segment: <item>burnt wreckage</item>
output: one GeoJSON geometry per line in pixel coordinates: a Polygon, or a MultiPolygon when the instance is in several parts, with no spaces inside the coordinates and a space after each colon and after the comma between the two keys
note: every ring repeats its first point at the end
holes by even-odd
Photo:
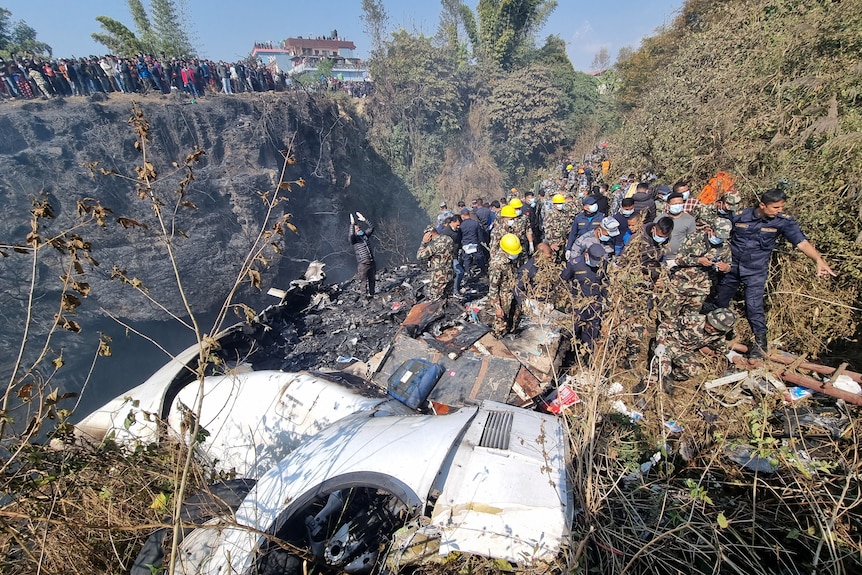
{"type": "MultiPolygon", "coordinates": [[[[517,335],[497,340],[475,318],[475,308],[440,301],[419,303],[424,285],[416,265],[379,273],[381,292],[371,303],[343,286],[323,284],[322,264],[312,263],[303,279],[294,281],[279,301],[252,320],[224,330],[207,352],[217,358],[201,383],[196,376],[199,347],[189,347],[139,386],[107,403],[77,424],[77,435],[95,442],[107,437],[131,446],[171,436],[191,444],[214,471],[239,477],[186,500],[183,514],[200,527],[185,535],[174,562],[180,573],[258,573],[327,572],[368,573],[385,564],[391,571],[455,551],[482,555],[522,565],[553,562],[567,545],[573,507],[567,470],[570,458],[563,420],[531,409],[553,384],[562,349],[558,328],[528,324],[517,335]],[[200,433],[190,437],[196,422],[200,433]]],[[[150,565],[161,565],[165,529],[153,534],[131,572],[150,573],[150,565]]]]}

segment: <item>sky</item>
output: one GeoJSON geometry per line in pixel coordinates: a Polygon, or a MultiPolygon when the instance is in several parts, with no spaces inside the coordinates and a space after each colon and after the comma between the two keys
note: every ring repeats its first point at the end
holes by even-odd
{"type": "MultiPolygon", "coordinates": [[[[367,58],[371,44],[363,30],[361,0],[274,1],[270,0],[185,0],[188,29],[201,56],[215,60],[235,61],[249,54],[255,42],[278,42],[288,37],[327,35],[333,30],[356,44],[359,58],[367,58]]],[[[566,40],[569,58],[577,70],[589,71],[595,55],[604,45],[614,61],[620,48],[628,46],[636,48],[643,37],[650,35],[659,27],[672,21],[684,0],[606,0],[602,2],[587,2],[583,0],[558,0],[558,6],[538,36],[539,45],[548,35],[555,34],[566,40]]],[[[109,16],[135,29],[125,0],[0,0],[0,6],[12,12],[11,21],[23,20],[37,31],[37,39],[52,46],[56,58],[105,53],[105,48],[91,39],[90,33],[102,31],[95,17],[100,15],[109,16]]],[[[439,20],[440,4],[434,0],[383,0],[393,30],[400,29],[434,35],[439,20]]],[[[467,5],[475,8],[476,0],[466,0],[467,5]]]]}

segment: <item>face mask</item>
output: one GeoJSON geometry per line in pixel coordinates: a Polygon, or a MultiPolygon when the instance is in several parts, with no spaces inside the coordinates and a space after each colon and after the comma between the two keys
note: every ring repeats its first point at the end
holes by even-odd
{"type": "Polygon", "coordinates": [[[514,227],[515,223],[515,221],[511,219],[510,219],[505,223],[510,227],[514,227]]]}
{"type": "Polygon", "coordinates": [[[584,259],[584,262],[587,266],[592,267],[593,267],[591,260],[589,260],[586,256],[584,259]]]}
{"type": "Polygon", "coordinates": [[[535,207],[536,205],[536,201],[537,200],[534,199],[530,200],[529,204],[531,207],[535,207]]]}
{"type": "Polygon", "coordinates": [[[718,208],[717,211],[718,214],[723,216],[727,216],[732,214],[732,211],[724,208],[718,208]]]}
{"type": "Polygon", "coordinates": [[[717,246],[722,244],[724,240],[723,239],[716,236],[710,236],[709,238],[709,242],[713,245],[717,246]]]}
{"type": "Polygon", "coordinates": [[[587,205],[586,211],[591,214],[596,213],[598,210],[598,205],[596,204],[592,204],[588,206],[587,205]]]}
{"type": "Polygon", "coordinates": [[[688,200],[690,196],[690,191],[684,191],[686,192],[682,192],[682,195],[684,200],[688,200]]]}
{"type": "Polygon", "coordinates": [[[364,235],[364,231],[360,230],[361,231],[356,232],[356,235],[361,236],[363,236],[364,235]]]}
{"type": "Polygon", "coordinates": [[[669,238],[659,236],[654,232],[653,231],[652,236],[653,240],[659,244],[665,243],[664,242],[669,238]]]}
{"type": "Polygon", "coordinates": [[[563,204],[555,204],[555,208],[559,211],[562,211],[563,209],[563,204]]]}
{"type": "Polygon", "coordinates": [[[509,260],[513,261],[518,259],[519,256],[517,255],[507,254],[509,260]]]}
{"type": "Polygon", "coordinates": [[[677,205],[672,205],[668,206],[668,212],[672,215],[677,215],[681,213],[682,213],[684,206],[681,204],[675,204],[677,205]]]}
{"type": "Polygon", "coordinates": [[[606,242],[610,241],[611,237],[607,235],[600,235],[599,238],[601,242],[606,242]]]}
{"type": "Polygon", "coordinates": [[[632,215],[634,214],[634,209],[631,209],[627,210],[620,210],[620,212],[623,216],[627,218],[632,215]]]}
{"type": "Polygon", "coordinates": [[[516,209],[515,212],[517,216],[523,215],[522,214],[522,210],[520,209],[516,209]]]}

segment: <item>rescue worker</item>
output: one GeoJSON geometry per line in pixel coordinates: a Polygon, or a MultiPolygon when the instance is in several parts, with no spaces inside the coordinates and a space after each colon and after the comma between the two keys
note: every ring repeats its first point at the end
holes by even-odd
{"type": "Polygon", "coordinates": [[[690,235],[682,242],[676,260],[676,265],[670,272],[667,292],[660,306],[661,312],[665,318],[672,318],[687,313],[699,313],[707,297],[713,293],[721,276],[730,271],[732,260],[731,250],[726,241],[730,236],[731,222],[724,218],[718,218],[710,229],[690,235]]]}
{"type": "Polygon", "coordinates": [[[699,204],[696,208],[693,213],[695,217],[698,229],[703,229],[712,225],[716,218],[723,218],[730,219],[738,209],[742,199],[740,193],[734,190],[729,190],[712,204],[699,204]]]}
{"type": "Polygon", "coordinates": [[[500,250],[500,241],[504,235],[511,233],[520,236],[516,221],[517,215],[515,208],[507,204],[500,209],[499,215],[495,221],[491,230],[489,248],[491,249],[489,263],[500,250]]]}
{"type": "Polygon", "coordinates": [[[673,231],[666,246],[664,258],[664,262],[669,268],[673,268],[675,264],[675,259],[681,244],[685,238],[696,231],[696,224],[694,216],[684,211],[685,200],[683,195],[678,192],[672,192],[668,197],[666,210],[667,216],[674,220],[674,224],[673,231]]]}
{"type": "Polygon", "coordinates": [[[454,273],[453,260],[453,253],[454,244],[451,237],[439,234],[434,226],[428,226],[424,232],[421,245],[417,253],[417,259],[428,262],[431,281],[427,290],[428,300],[437,300],[446,298],[451,292],[452,281],[454,273]]]}
{"type": "Polygon", "coordinates": [[[733,229],[730,240],[733,260],[730,271],[721,279],[714,304],[721,308],[727,307],[736,293],[740,283],[744,284],[745,311],[755,339],[748,354],[752,357],[763,357],[768,350],[767,329],[764,306],[764,292],[772,250],[776,247],[780,238],[784,237],[807,256],[815,262],[817,277],[836,276],[822,256],[808,240],[793,217],[783,213],[786,197],[784,191],[779,189],[769,189],[762,194],[757,206],[748,208],[732,218],[733,229]]]}
{"type": "Polygon", "coordinates": [[[575,329],[575,336],[586,345],[588,351],[592,351],[595,341],[599,335],[601,327],[601,313],[605,294],[603,265],[608,256],[607,251],[598,243],[593,243],[584,253],[573,258],[568,262],[560,277],[565,280],[573,283],[571,289],[575,305],[574,313],[578,318],[575,329]]]}
{"type": "Polygon", "coordinates": [[[662,378],[661,382],[664,392],[673,395],[675,381],[684,381],[697,376],[705,367],[704,362],[706,358],[700,350],[705,347],[713,350],[717,356],[724,356],[728,351],[726,333],[732,330],[737,318],[731,309],[719,308],[705,315],[697,313],[680,315],[660,325],[657,333],[655,354],[659,359],[659,372],[662,378]]]}
{"type": "Polygon", "coordinates": [[[365,293],[366,299],[370,300],[375,294],[375,284],[376,266],[369,240],[374,231],[374,226],[360,213],[356,211],[356,220],[351,212],[350,222],[349,240],[354,250],[357,261],[357,272],[355,278],[365,293]],[[365,231],[355,221],[367,223],[365,231]]]}
{"type": "MultiPolygon", "coordinates": [[[[518,236],[523,246],[529,246],[528,256],[532,254],[534,249],[534,238],[531,225],[530,220],[524,209],[524,204],[519,198],[514,197],[509,201],[509,205],[515,210],[516,218],[514,229],[510,231],[518,236]]],[[[514,187],[511,191],[518,192],[514,187]]]]}
{"type": "Polygon", "coordinates": [[[520,266],[520,261],[523,250],[519,238],[513,234],[504,234],[500,240],[496,254],[492,256],[489,266],[489,282],[488,303],[494,314],[492,328],[495,336],[499,338],[512,331],[518,325],[520,314],[514,292],[517,282],[517,271],[520,266]]]}
{"type": "Polygon", "coordinates": [[[465,274],[465,270],[461,262],[459,255],[461,250],[462,236],[460,229],[461,225],[461,220],[460,215],[454,215],[445,219],[442,229],[441,235],[447,235],[452,239],[453,245],[453,259],[452,257],[454,276],[454,283],[453,288],[455,296],[460,297],[461,291],[461,283],[465,274]]]}
{"type": "Polygon", "coordinates": [[[567,239],[566,248],[567,251],[571,250],[573,244],[577,238],[590,233],[600,226],[600,223],[606,214],[599,212],[595,197],[591,196],[586,196],[582,201],[582,211],[574,219],[567,239]]]}
{"type": "Polygon", "coordinates": [[[518,305],[536,315],[553,310],[558,299],[557,288],[559,284],[559,270],[554,261],[552,249],[545,243],[539,243],[532,257],[517,270],[517,284],[515,290],[515,295],[518,305]]]}
{"type": "Polygon", "coordinates": [[[572,246],[567,261],[571,261],[575,258],[580,256],[587,251],[589,247],[596,244],[600,245],[606,251],[608,255],[616,255],[621,252],[622,244],[619,244],[619,250],[617,250],[617,239],[621,240],[619,228],[619,223],[615,218],[609,217],[605,217],[593,231],[579,237],[572,246]]]}
{"type": "Polygon", "coordinates": [[[530,231],[531,231],[533,244],[530,249],[530,254],[534,253],[535,245],[542,241],[541,222],[541,208],[533,191],[529,191],[525,193],[522,216],[526,219],[530,231]]]}
{"type": "Polygon", "coordinates": [[[438,233],[442,233],[442,227],[446,219],[454,215],[454,212],[448,209],[446,201],[441,201],[439,205],[440,210],[437,216],[435,226],[438,232],[438,233]]]}
{"type": "Polygon", "coordinates": [[[572,218],[566,207],[566,200],[563,194],[557,193],[552,198],[553,209],[546,214],[544,220],[544,231],[545,243],[548,243],[555,255],[557,261],[565,261],[565,246],[567,241],[567,237],[572,225],[572,218]]]}
{"type": "Polygon", "coordinates": [[[474,266],[478,268],[481,275],[485,275],[487,271],[487,261],[485,257],[484,250],[480,248],[484,240],[484,232],[477,218],[472,216],[469,209],[463,208],[461,211],[461,224],[460,228],[461,236],[461,262],[465,273],[469,275],[474,266]]]}

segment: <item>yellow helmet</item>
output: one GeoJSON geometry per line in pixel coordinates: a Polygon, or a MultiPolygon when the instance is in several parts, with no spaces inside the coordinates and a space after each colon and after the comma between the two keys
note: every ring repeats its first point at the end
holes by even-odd
{"type": "Polygon", "coordinates": [[[500,212],[500,216],[504,217],[513,218],[517,217],[517,212],[516,214],[515,208],[510,205],[506,205],[501,208],[500,212]]]}
{"type": "Polygon", "coordinates": [[[523,205],[522,201],[520,199],[516,198],[512,198],[509,203],[508,205],[513,207],[515,209],[520,209],[523,205]]]}
{"type": "Polygon", "coordinates": [[[565,195],[557,193],[559,194],[555,194],[552,198],[552,203],[557,204],[564,204],[566,200],[565,199],[565,195]]]}
{"type": "Polygon", "coordinates": [[[510,255],[517,255],[522,252],[522,248],[520,240],[515,234],[505,234],[500,241],[500,246],[503,251],[510,255]]]}

